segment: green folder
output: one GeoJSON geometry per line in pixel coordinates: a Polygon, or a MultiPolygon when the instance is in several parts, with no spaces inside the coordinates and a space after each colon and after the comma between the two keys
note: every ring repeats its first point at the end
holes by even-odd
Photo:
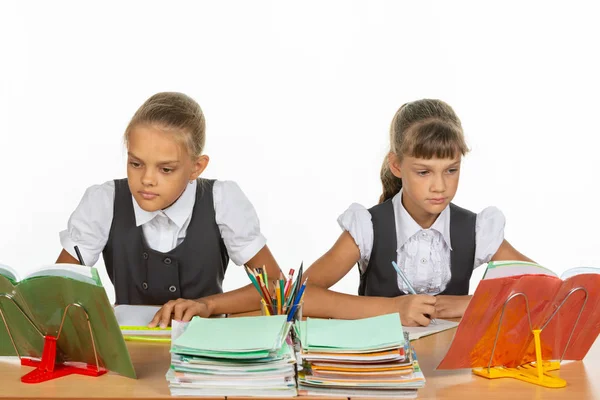
{"type": "Polygon", "coordinates": [[[229,318],[221,318],[217,319],[194,317],[182,335],[174,341],[171,351],[173,353],[222,358],[259,358],[266,357],[280,351],[285,337],[290,325],[286,320],[287,315],[279,315],[275,316],[264,316],[229,318]]]}
{"type": "MultiPolygon", "coordinates": [[[[8,267],[0,265],[0,306],[20,356],[25,357],[41,358],[44,345],[44,335],[57,336],[65,309],[72,303],[79,304],[87,311],[94,339],[100,367],[132,378],[136,377],[127,348],[104,288],[101,283],[95,268],[66,264],[56,264],[39,270],[20,281],[8,267]],[[35,327],[30,323],[23,313],[32,321],[35,327]],[[12,300],[5,296],[11,296],[12,300]]],[[[57,362],[74,361],[96,365],[92,342],[85,313],[79,307],[70,306],[57,345],[57,362]]],[[[4,322],[0,316],[0,356],[17,356],[4,322]]]]}
{"type": "Polygon", "coordinates": [[[394,313],[369,318],[352,320],[318,319],[311,318],[299,323],[296,331],[299,335],[304,350],[311,351],[342,352],[346,351],[355,352],[362,352],[375,351],[397,347],[402,347],[404,343],[404,336],[399,314],[394,313]]]}

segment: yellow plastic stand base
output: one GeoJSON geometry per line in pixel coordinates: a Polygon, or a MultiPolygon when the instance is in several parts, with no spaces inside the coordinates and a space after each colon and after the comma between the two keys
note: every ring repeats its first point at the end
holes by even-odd
{"type": "Polygon", "coordinates": [[[550,388],[560,388],[565,387],[567,383],[565,380],[551,375],[546,372],[556,370],[560,368],[560,363],[556,361],[552,362],[544,362],[542,366],[542,376],[539,375],[537,366],[533,363],[523,365],[515,368],[493,367],[488,370],[487,368],[481,368],[473,369],[472,372],[476,375],[490,379],[505,378],[512,378],[550,388]]]}
{"type": "Polygon", "coordinates": [[[548,374],[548,372],[560,369],[560,362],[556,361],[542,361],[541,357],[540,330],[533,330],[536,354],[536,362],[525,364],[515,368],[496,367],[484,368],[476,368],[471,371],[476,375],[490,379],[505,378],[512,378],[550,388],[561,388],[567,385],[566,380],[548,374]]]}

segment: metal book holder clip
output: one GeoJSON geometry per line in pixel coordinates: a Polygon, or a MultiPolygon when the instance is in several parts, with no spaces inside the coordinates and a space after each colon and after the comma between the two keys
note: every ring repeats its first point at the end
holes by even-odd
{"type": "Polygon", "coordinates": [[[582,287],[578,287],[571,290],[549,318],[539,329],[533,329],[527,295],[523,293],[514,293],[506,300],[503,306],[489,363],[486,368],[476,368],[471,371],[476,375],[490,379],[505,378],[512,378],[550,388],[557,388],[566,387],[566,380],[550,375],[548,372],[560,369],[560,364],[564,357],[571,341],[574,332],[586,304],[588,297],[588,293],[586,289],[582,287]],[[533,335],[535,348],[536,359],[535,361],[511,368],[500,366],[492,366],[492,362],[496,348],[505,311],[507,304],[516,297],[523,297],[525,305],[530,329],[533,335]],[[559,361],[542,360],[542,352],[540,334],[549,323],[556,315],[574,292],[583,291],[585,295],[583,303],[561,356],[559,361]]]}
{"type": "Polygon", "coordinates": [[[63,313],[61,323],[56,336],[53,336],[48,334],[44,335],[14,299],[11,294],[0,294],[0,300],[7,299],[12,302],[24,317],[44,340],[44,345],[41,359],[39,360],[27,357],[23,357],[19,352],[12,333],[5,316],[0,301],[0,314],[14,349],[23,366],[37,367],[22,377],[21,381],[25,383],[38,383],[58,378],[72,374],[78,374],[96,377],[105,374],[107,370],[100,367],[94,338],[88,314],[84,307],[76,303],[72,303],[67,306],[63,313]],[[72,306],[81,310],[85,315],[94,353],[95,361],[95,366],[84,363],[77,362],[57,363],[56,358],[57,342],[60,338],[67,313],[72,306]]]}

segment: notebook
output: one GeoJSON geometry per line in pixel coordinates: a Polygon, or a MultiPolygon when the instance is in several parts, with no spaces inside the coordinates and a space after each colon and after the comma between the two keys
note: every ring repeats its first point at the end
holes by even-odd
{"type": "Polygon", "coordinates": [[[450,329],[457,327],[460,323],[441,319],[436,319],[436,324],[432,323],[428,326],[410,327],[403,326],[403,330],[409,334],[409,340],[414,340],[450,329]]]}
{"type": "Polygon", "coordinates": [[[286,315],[277,315],[275,316],[258,316],[254,317],[220,318],[215,319],[194,317],[182,335],[173,342],[174,351],[187,354],[198,355],[209,353],[214,353],[225,356],[230,353],[234,357],[242,357],[249,354],[253,356],[260,353],[268,353],[274,349],[280,347],[285,335],[285,330],[290,330],[286,315]]]}
{"type": "Polygon", "coordinates": [[[300,323],[302,327],[301,331],[303,336],[302,340],[304,350],[308,352],[315,351],[324,351],[331,352],[342,351],[346,353],[351,352],[379,351],[403,346],[404,342],[403,330],[398,312],[374,317],[356,320],[332,320],[309,318],[304,322],[300,323]]]}
{"type": "Polygon", "coordinates": [[[114,312],[122,333],[126,340],[146,340],[157,341],[154,339],[142,338],[145,337],[164,337],[166,342],[170,342],[171,328],[148,328],[147,326],[151,321],[156,313],[160,310],[161,306],[131,305],[118,305],[114,307],[114,312]]]}

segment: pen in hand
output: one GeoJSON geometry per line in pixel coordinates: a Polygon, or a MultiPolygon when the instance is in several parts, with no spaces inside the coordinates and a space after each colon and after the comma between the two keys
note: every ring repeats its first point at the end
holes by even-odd
{"type": "Polygon", "coordinates": [[[83,260],[82,256],[79,249],[77,245],[75,245],[74,248],[78,258],[80,265],[85,266],[85,264],[83,260]]]}
{"type": "MultiPolygon", "coordinates": [[[[401,278],[405,284],[411,294],[415,295],[417,294],[413,287],[410,283],[407,278],[398,266],[396,262],[392,260],[392,264],[397,273],[401,278]]],[[[425,314],[426,317],[429,318],[431,323],[434,324],[436,323],[435,319],[431,319],[429,315],[425,314]]]]}

